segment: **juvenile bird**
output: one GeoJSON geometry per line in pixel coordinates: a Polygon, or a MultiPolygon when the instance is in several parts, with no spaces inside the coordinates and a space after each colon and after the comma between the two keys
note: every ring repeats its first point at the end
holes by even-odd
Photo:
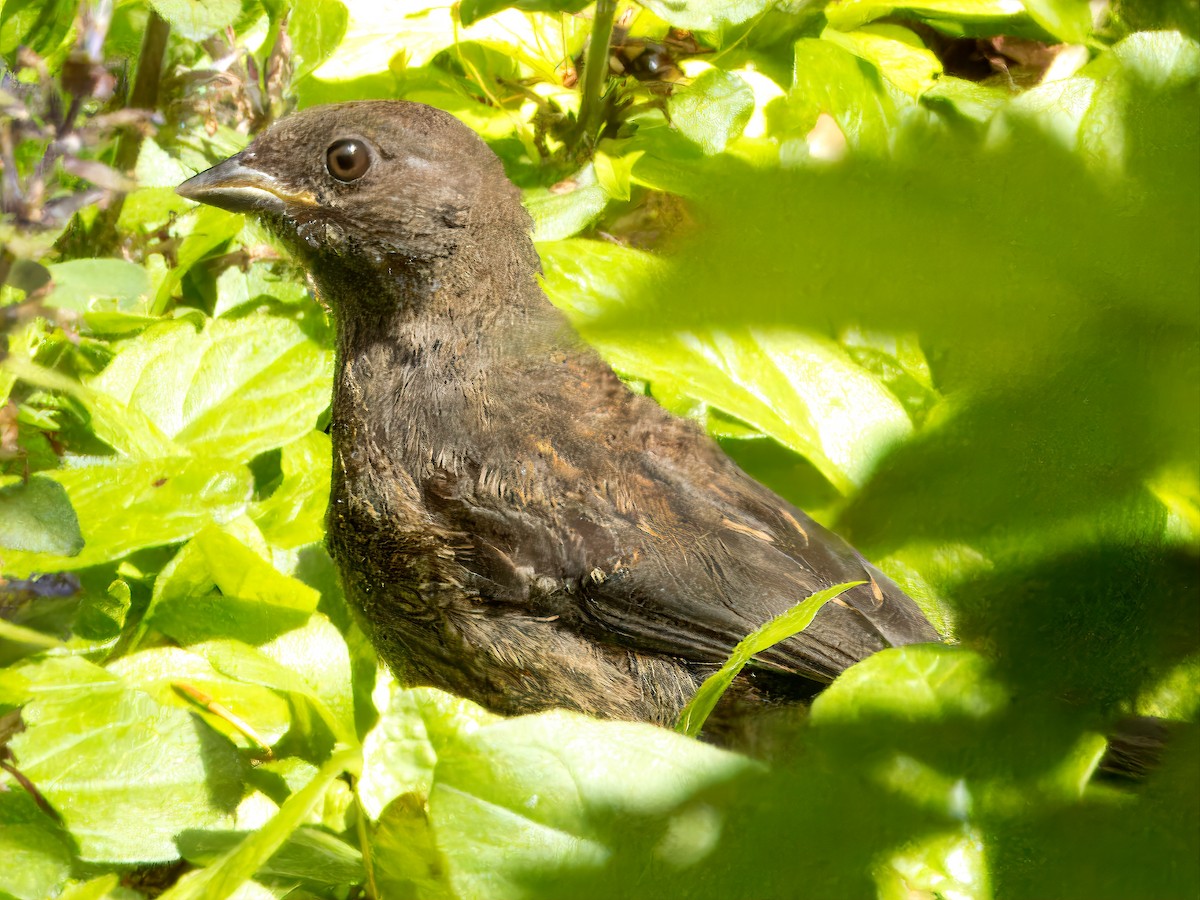
{"type": "Polygon", "coordinates": [[[846,581],[866,582],[825,606],[809,629],[757,656],[716,714],[731,717],[766,703],[810,695],[848,666],[883,647],[939,639],[914,602],[842,540],[742,472],[694,423],[671,416],[649,398],[631,392],[596,353],[580,341],[541,291],[529,217],[497,158],[474,133],[446,113],[418,103],[377,101],[311,108],[281,121],[243,151],[181,185],[183,197],[259,217],[291,246],[336,319],[336,368],[332,407],[333,476],[327,539],[350,601],[361,611],[380,655],[406,683],[440,686],[505,714],[565,707],[604,717],[671,724],[701,682],[746,634],[815,591],[846,581]]]}

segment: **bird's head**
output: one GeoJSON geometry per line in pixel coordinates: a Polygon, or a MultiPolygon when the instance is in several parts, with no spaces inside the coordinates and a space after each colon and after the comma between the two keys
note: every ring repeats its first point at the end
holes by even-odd
{"type": "Polygon", "coordinates": [[[366,101],[310,108],[284,119],[253,141],[246,149],[183,183],[177,190],[184,197],[232,211],[256,215],[285,240],[312,269],[343,264],[405,270],[424,269],[438,261],[453,258],[498,235],[526,239],[531,223],[497,157],[473,132],[445,112],[417,103],[398,101],[366,101]]]}

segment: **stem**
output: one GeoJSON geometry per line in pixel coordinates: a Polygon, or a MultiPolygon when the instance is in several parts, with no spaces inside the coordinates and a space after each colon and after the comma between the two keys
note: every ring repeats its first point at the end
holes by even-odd
{"type": "Polygon", "coordinates": [[[609,70],[609,48],[616,10],[616,0],[597,0],[591,33],[584,64],[581,105],[575,141],[577,147],[594,136],[602,118],[603,103],[602,92],[609,70]]]}
{"type": "MultiPolygon", "coordinates": [[[[127,108],[156,109],[170,25],[151,9],[140,49],[135,80],[130,91],[127,108]]],[[[136,164],[142,140],[140,132],[132,129],[123,135],[116,152],[113,167],[123,173],[133,168],[136,164]]]]}
{"type": "MultiPolygon", "coordinates": [[[[151,9],[139,53],[135,78],[130,90],[126,108],[154,110],[157,106],[159,90],[170,28],[169,24],[151,9]]],[[[90,233],[88,254],[98,256],[106,255],[115,247],[118,238],[117,225],[125,199],[124,193],[112,197],[106,208],[98,214],[90,233]]],[[[131,128],[119,137],[111,166],[123,175],[135,167],[143,140],[141,132],[131,128]]]]}

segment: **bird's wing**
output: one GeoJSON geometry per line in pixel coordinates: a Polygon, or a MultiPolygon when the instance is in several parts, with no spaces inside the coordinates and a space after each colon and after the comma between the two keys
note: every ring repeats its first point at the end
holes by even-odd
{"type": "Polygon", "coordinates": [[[454,474],[444,470],[426,483],[426,504],[442,526],[470,536],[471,548],[461,562],[475,576],[481,598],[527,605],[533,614],[558,617],[563,624],[602,638],[618,639],[628,648],[717,664],[752,630],[819,590],[844,582],[865,581],[826,606],[808,629],[757,656],[756,663],[825,682],[848,666],[885,646],[939,639],[912,600],[841,539],[747,476],[693,424],[670,416],[648,398],[632,396],[620,384],[595,402],[568,409],[540,407],[514,419],[508,434],[496,437],[499,446],[523,448],[506,458],[480,462],[454,474]]]}

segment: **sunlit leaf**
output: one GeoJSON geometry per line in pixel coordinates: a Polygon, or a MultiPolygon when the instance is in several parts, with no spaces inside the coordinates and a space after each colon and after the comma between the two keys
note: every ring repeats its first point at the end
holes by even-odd
{"type": "Polygon", "coordinates": [[[129,863],[167,861],[179,858],[174,837],[185,828],[221,827],[241,796],[240,769],[233,746],[190,714],[179,709],[161,706],[145,694],[124,686],[119,679],[75,657],[25,665],[23,672],[34,683],[34,699],[22,710],[27,729],[9,743],[22,770],[60,814],[79,843],[80,858],[97,862],[129,863]]]}
{"type": "Polygon", "coordinates": [[[151,421],[163,433],[189,452],[245,461],[263,451],[286,444],[312,430],[317,414],[328,405],[331,381],[331,353],[314,342],[295,322],[279,316],[260,316],[213,320],[199,333],[187,322],[165,322],[124,343],[110,365],[90,382],[90,386],[151,421]]]}
{"type": "Polygon", "coordinates": [[[332,781],[356,762],[356,750],[342,750],[330,757],[306,785],[288,798],[274,818],[256,832],[247,836],[210,865],[189,875],[160,896],[168,900],[214,900],[230,896],[270,860],[302,823],[332,781]]]}
{"type": "Polygon", "coordinates": [[[205,458],[179,458],[63,469],[43,474],[63,487],[75,511],[83,539],[83,550],[72,556],[7,551],[3,558],[3,571],[9,576],[77,569],[120,558],[136,550],[185,540],[209,523],[231,519],[245,509],[251,490],[250,473],[242,466],[205,458]]]}

